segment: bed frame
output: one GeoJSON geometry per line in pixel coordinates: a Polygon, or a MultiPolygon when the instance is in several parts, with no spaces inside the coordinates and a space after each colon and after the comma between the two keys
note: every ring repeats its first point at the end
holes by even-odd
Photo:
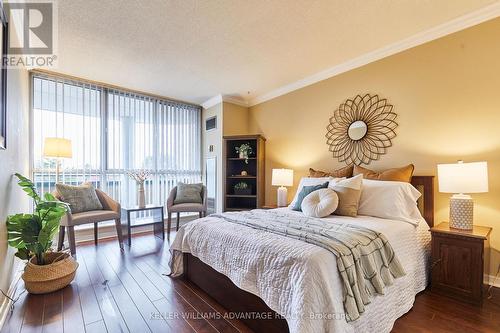
{"type": "MultiPolygon", "coordinates": [[[[245,318],[239,319],[243,322],[250,328],[256,332],[289,332],[286,320],[267,306],[264,301],[257,296],[241,289],[234,285],[230,279],[212,268],[201,261],[196,257],[186,253],[184,256],[184,278],[195,284],[230,312],[239,314],[246,313],[257,314],[258,319],[252,318],[245,318]]],[[[434,225],[434,176],[413,176],[411,183],[423,194],[418,202],[418,207],[430,228],[434,225]]]]}

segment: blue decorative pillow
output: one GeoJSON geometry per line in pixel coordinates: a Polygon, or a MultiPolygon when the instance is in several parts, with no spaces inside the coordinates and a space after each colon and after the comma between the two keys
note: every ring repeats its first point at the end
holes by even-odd
{"type": "Polygon", "coordinates": [[[298,211],[302,211],[301,207],[303,199],[309,194],[315,191],[320,189],[327,188],[329,184],[329,182],[325,182],[325,183],[319,185],[309,186],[304,186],[298,196],[294,206],[293,205],[292,210],[298,211]]]}

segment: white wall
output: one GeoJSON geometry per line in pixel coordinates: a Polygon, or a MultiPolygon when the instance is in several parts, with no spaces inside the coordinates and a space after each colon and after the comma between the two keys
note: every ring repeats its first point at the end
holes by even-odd
{"type": "Polygon", "coordinates": [[[223,141],[223,104],[219,103],[207,109],[202,109],[202,141],[203,163],[203,169],[202,167],[203,177],[205,176],[205,159],[215,157],[217,162],[217,181],[216,212],[222,212],[223,208],[223,190],[224,186],[223,169],[223,153],[222,149],[223,141]],[[217,116],[217,128],[209,131],[205,131],[205,120],[213,116],[217,116]],[[214,146],[214,150],[210,153],[209,149],[210,144],[214,146]]]}
{"type": "MultiPolygon", "coordinates": [[[[29,73],[24,69],[9,69],[7,75],[8,79],[7,98],[7,150],[0,150],[0,288],[7,293],[14,275],[19,268],[15,267],[20,261],[14,257],[15,249],[9,248],[7,243],[6,218],[9,214],[24,212],[28,212],[30,208],[30,202],[27,195],[19,188],[13,175],[16,171],[29,177],[29,73]]],[[[8,301],[0,294],[0,324],[8,301]]]]}
{"type": "Polygon", "coordinates": [[[217,161],[217,212],[222,212],[223,208],[224,192],[224,171],[223,167],[224,159],[223,152],[224,136],[239,135],[243,135],[248,134],[249,111],[247,107],[244,107],[227,102],[222,102],[202,111],[202,129],[203,161],[203,177],[205,177],[205,162],[206,158],[216,157],[217,161]],[[215,130],[205,131],[205,120],[213,116],[217,116],[217,127],[215,130]],[[214,152],[209,152],[209,145],[214,145],[214,152]]]}

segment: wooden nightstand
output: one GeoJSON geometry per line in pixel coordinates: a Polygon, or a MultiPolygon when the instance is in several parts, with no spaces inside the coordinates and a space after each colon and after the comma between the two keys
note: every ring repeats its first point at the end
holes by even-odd
{"type": "Polygon", "coordinates": [[[481,304],[483,297],[483,281],[485,272],[489,273],[489,235],[492,229],[488,227],[474,226],[473,231],[466,231],[450,228],[448,223],[443,222],[437,226],[431,228],[432,236],[432,259],[431,290],[457,299],[476,304],[481,304]]]}
{"type": "Polygon", "coordinates": [[[276,205],[265,205],[260,208],[262,209],[274,209],[279,207],[276,205]]]}

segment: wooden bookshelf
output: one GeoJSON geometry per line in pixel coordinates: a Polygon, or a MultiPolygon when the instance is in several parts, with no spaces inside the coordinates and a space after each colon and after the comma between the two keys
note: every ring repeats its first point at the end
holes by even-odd
{"type": "Polygon", "coordinates": [[[265,194],[265,138],[260,135],[243,135],[241,136],[224,136],[224,143],[223,151],[224,161],[224,175],[225,179],[224,194],[224,211],[239,211],[260,208],[264,205],[265,194]],[[253,153],[248,157],[248,165],[244,159],[240,158],[235,148],[245,143],[251,145],[253,153]],[[249,193],[235,193],[234,186],[240,182],[245,182],[251,189],[249,193]],[[248,175],[242,176],[241,171],[246,171],[248,175]]]}

